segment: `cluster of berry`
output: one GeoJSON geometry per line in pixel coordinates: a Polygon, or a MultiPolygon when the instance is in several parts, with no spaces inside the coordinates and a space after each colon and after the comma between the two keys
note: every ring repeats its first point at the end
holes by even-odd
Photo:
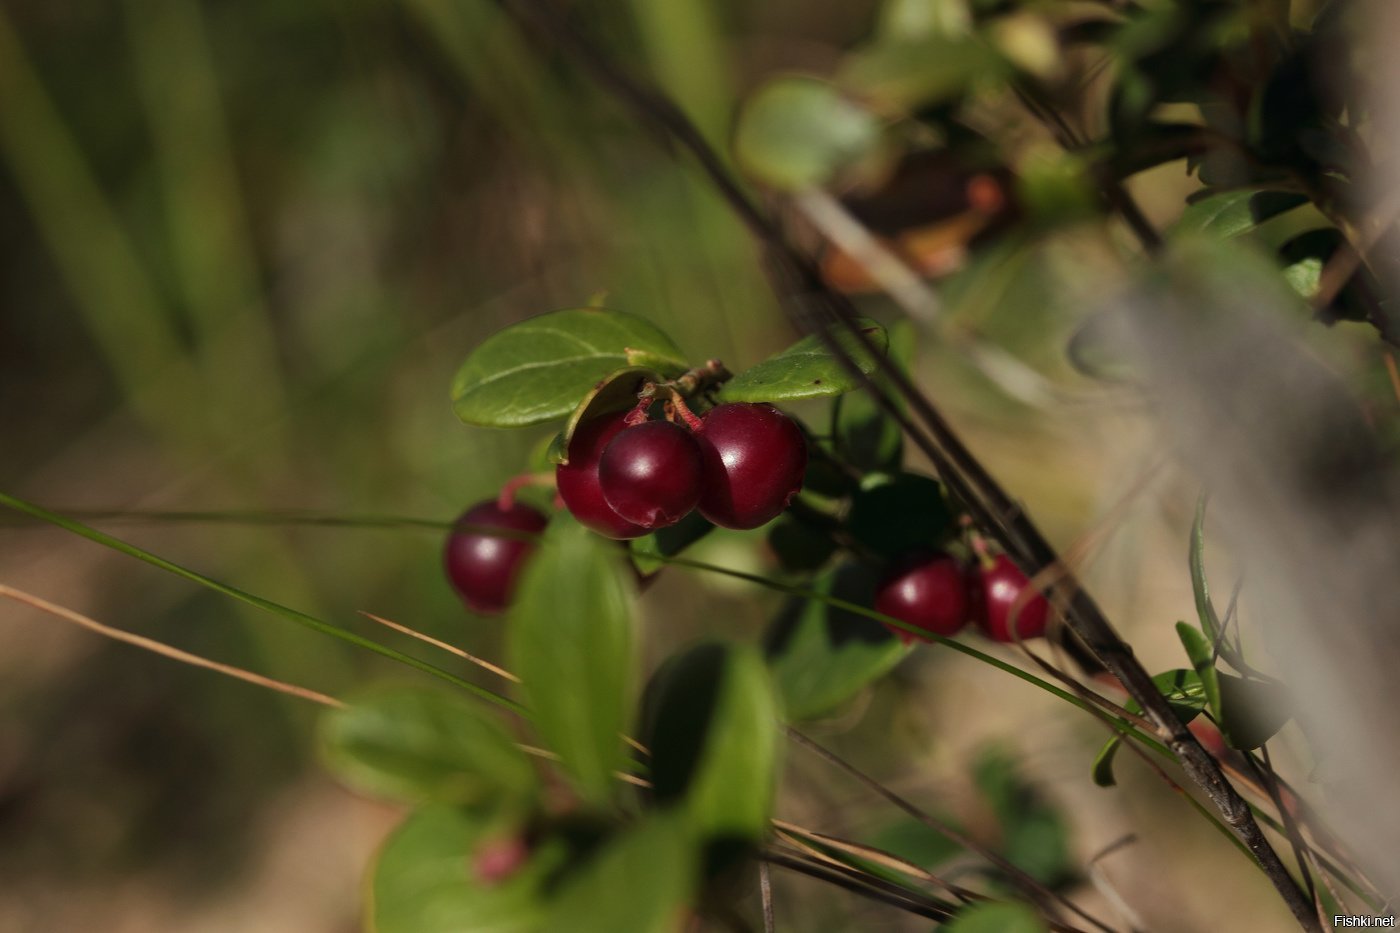
{"type": "MultiPolygon", "coordinates": [[[[1028,592],[1029,580],[1004,554],[988,558],[969,567],[945,553],[911,555],[895,563],[878,587],[874,608],[881,613],[928,632],[946,637],[956,634],[972,621],[990,639],[1008,643],[1044,635],[1050,611],[1046,599],[1037,591],[1028,592]]],[[[907,642],[915,637],[905,630],[892,629],[907,642]]]]}

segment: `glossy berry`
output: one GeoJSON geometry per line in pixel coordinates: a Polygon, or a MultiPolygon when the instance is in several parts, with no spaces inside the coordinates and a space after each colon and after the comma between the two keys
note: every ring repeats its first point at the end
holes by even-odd
{"type": "Polygon", "coordinates": [[[701,450],[688,430],[668,421],[649,421],[624,429],[605,447],[598,466],[599,482],[605,501],[618,515],[647,529],[661,528],[674,524],[691,512],[699,502],[701,486],[701,450]]]}
{"type": "Polygon", "coordinates": [[[604,536],[617,539],[635,538],[647,534],[648,529],[622,518],[605,500],[599,481],[599,462],[605,448],[625,427],[625,412],[615,412],[579,423],[570,441],[567,452],[568,462],[556,468],[557,490],[565,506],[580,523],[604,536]]]}
{"type": "MultiPolygon", "coordinates": [[[[953,557],[940,553],[924,553],[897,562],[877,588],[875,606],[876,611],[935,634],[949,636],[956,634],[968,621],[971,608],[968,577],[962,566],[953,557]]],[[[919,637],[905,630],[887,626],[907,643],[919,637]]]]}
{"type": "MultiPolygon", "coordinates": [[[[979,584],[977,588],[978,602],[976,613],[979,624],[988,637],[1000,642],[1015,642],[1011,627],[1013,606],[1029,584],[1027,577],[1004,555],[997,555],[991,568],[979,567],[977,573],[979,584]]],[[[1016,634],[1022,640],[1043,636],[1046,630],[1049,612],[1048,603],[1042,594],[1036,593],[1027,599],[1017,612],[1015,620],[1016,634]]]]}
{"type": "Polygon", "coordinates": [[[516,503],[509,509],[501,509],[495,499],[477,504],[463,514],[446,541],[443,554],[445,571],[453,586],[470,610],[484,614],[497,614],[508,606],[523,565],[535,546],[532,541],[514,537],[500,537],[461,527],[472,525],[531,533],[543,532],[548,520],[544,514],[524,504],[516,503]]]}
{"type": "Polygon", "coordinates": [[[704,472],[699,509],[703,516],[716,525],[736,529],[750,529],[765,524],[780,514],[800,489],[807,462],[806,442],[796,423],[771,405],[760,403],[733,403],[717,406],[704,416],[701,429],[695,434],[702,453],[704,472]]]}

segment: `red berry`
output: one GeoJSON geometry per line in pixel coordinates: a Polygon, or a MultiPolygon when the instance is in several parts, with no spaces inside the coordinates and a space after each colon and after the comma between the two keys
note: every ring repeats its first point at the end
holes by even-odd
{"type": "Polygon", "coordinates": [[[774,407],[763,403],[733,403],[717,406],[704,416],[702,426],[696,435],[702,453],[704,472],[699,508],[702,515],[716,525],[736,529],[750,529],[765,524],[781,513],[801,487],[807,461],[806,441],[796,423],[774,407]]]}
{"type": "Polygon", "coordinates": [[[496,885],[506,880],[518,871],[528,860],[530,851],[526,842],[521,836],[511,836],[488,841],[480,846],[475,853],[472,864],[473,875],[479,883],[488,886],[496,885]]]}
{"type": "MultiPolygon", "coordinates": [[[[934,634],[949,636],[956,634],[968,621],[971,605],[967,575],[961,565],[953,558],[944,553],[914,555],[899,561],[881,582],[876,592],[875,609],[879,612],[934,634]]],[[[915,640],[917,636],[905,630],[887,626],[906,643],[915,640]]]]}
{"type": "MultiPolygon", "coordinates": [[[[1028,578],[1004,555],[997,555],[990,569],[978,568],[979,583],[978,592],[977,621],[987,635],[994,640],[1008,643],[1016,641],[1011,628],[1013,606],[1029,584],[1028,578]]],[[[1050,607],[1042,594],[1036,593],[1027,598],[1016,613],[1015,632],[1022,640],[1039,637],[1045,634],[1050,607]]]]}
{"type": "Polygon", "coordinates": [[[495,499],[475,505],[461,516],[446,541],[443,556],[446,573],[455,590],[471,610],[484,614],[500,613],[509,604],[521,567],[534,548],[534,542],[521,538],[495,536],[461,526],[471,525],[533,533],[542,532],[549,521],[543,513],[518,502],[508,509],[501,509],[495,499]]]}
{"type": "Polygon", "coordinates": [[[580,523],[606,537],[621,539],[640,537],[648,533],[648,529],[622,518],[605,500],[599,481],[599,461],[605,448],[625,427],[626,412],[615,412],[579,423],[567,448],[568,463],[557,466],[556,479],[558,492],[566,507],[580,523]]]}
{"type": "Polygon", "coordinates": [[[701,463],[699,446],[687,430],[669,421],[649,421],[623,430],[606,446],[598,465],[599,482],[606,503],[620,516],[647,529],[666,527],[674,524],[691,512],[699,501],[701,485],[701,463]]]}

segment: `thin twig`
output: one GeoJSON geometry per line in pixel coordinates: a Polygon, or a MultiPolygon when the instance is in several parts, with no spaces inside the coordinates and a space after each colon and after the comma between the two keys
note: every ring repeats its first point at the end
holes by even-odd
{"type": "Polygon", "coordinates": [[[364,610],[358,610],[360,614],[378,623],[464,659],[499,677],[516,684],[521,682],[518,676],[490,662],[475,656],[462,649],[401,624],[364,610]]]}
{"type": "Polygon", "coordinates": [[[765,933],[776,933],[774,910],[769,863],[765,861],[759,861],[759,878],[763,920],[765,933]]]}
{"type": "Polygon", "coordinates": [[[771,848],[759,856],[763,861],[834,885],[866,898],[931,920],[942,921],[951,918],[955,911],[952,906],[929,899],[918,898],[900,887],[832,865],[817,864],[771,848]]]}

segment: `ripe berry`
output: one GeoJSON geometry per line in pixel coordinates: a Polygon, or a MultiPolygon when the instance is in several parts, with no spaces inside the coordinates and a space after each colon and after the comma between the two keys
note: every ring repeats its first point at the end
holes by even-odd
{"type": "Polygon", "coordinates": [[[699,510],[711,523],[733,529],[750,529],[765,524],[781,513],[801,487],[807,461],[807,445],[797,424],[771,405],[760,403],[735,403],[719,405],[704,416],[701,429],[695,434],[702,453],[704,472],[699,510]]]}
{"type": "MultiPolygon", "coordinates": [[[[876,593],[875,606],[876,611],[935,634],[949,637],[955,634],[968,622],[971,606],[968,578],[961,565],[949,555],[940,553],[922,553],[908,557],[898,562],[880,583],[876,593]]],[[[907,644],[919,637],[905,630],[887,626],[907,644]]]]}
{"type": "MultiPolygon", "coordinates": [[[[997,555],[991,569],[979,568],[977,573],[980,583],[978,590],[977,622],[992,640],[1009,643],[1017,640],[1012,631],[1012,609],[1018,598],[1029,585],[1028,578],[1004,555],[997,555]]],[[[1046,630],[1049,606],[1043,595],[1036,593],[1024,601],[1015,618],[1015,632],[1022,640],[1043,636],[1046,630]]]]}
{"type": "Polygon", "coordinates": [[[606,503],[620,516],[645,528],[652,529],[673,525],[692,511],[699,501],[701,485],[701,463],[699,446],[687,430],[669,421],[649,421],[623,430],[605,448],[598,466],[599,483],[606,503]]]}
{"type": "Polygon", "coordinates": [[[600,534],[615,539],[635,538],[648,534],[648,529],[623,518],[606,502],[599,483],[599,461],[605,448],[625,427],[625,412],[615,412],[579,423],[567,448],[568,463],[557,466],[556,479],[558,492],[566,507],[580,523],[600,534]]]}
{"type": "Polygon", "coordinates": [[[509,604],[517,578],[526,559],[534,549],[534,542],[522,538],[494,536],[462,527],[472,525],[534,533],[542,532],[548,521],[544,514],[524,504],[516,503],[509,509],[501,509],[495,499],[477,504],[463,514],[445,544],[443,556],[446,573],[455,590],[471,610],[484,614],[500,613],[509,604]]]}

